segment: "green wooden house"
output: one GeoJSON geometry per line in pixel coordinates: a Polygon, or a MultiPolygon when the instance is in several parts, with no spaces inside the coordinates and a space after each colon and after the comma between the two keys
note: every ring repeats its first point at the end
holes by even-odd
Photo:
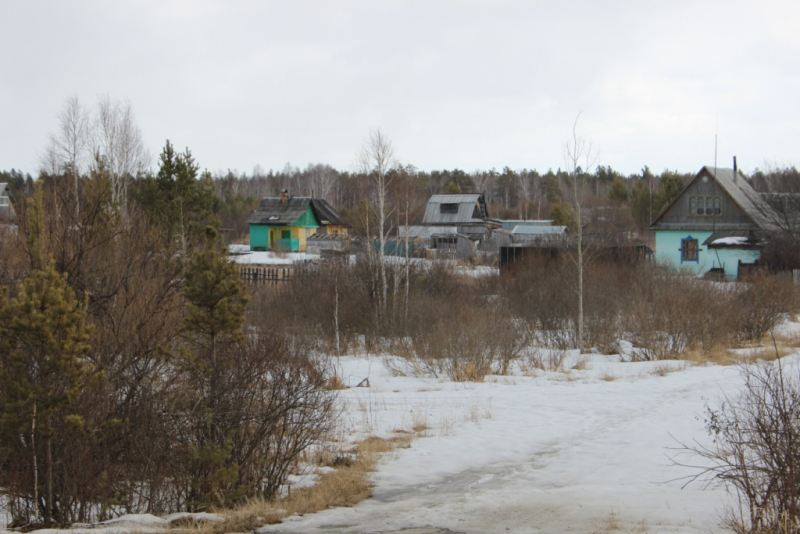
{"type": "Polygon", "coordinates": [[[329,204],[323,200],[309,197],[291,197],[285,189],[280,197],[264,197],[258,207],[248,218],[250,233],[250,251],[274,251],[305,252],[307,239],[316,233],[345,235],[349,226],[329,204]]]}

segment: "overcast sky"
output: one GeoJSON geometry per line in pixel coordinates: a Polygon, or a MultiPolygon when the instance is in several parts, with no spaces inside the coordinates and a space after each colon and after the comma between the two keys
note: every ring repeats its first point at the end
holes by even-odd
{"type": "Polygon", "coordinates": [[[188,146],[203,169],[250,171],[258,164],[266,170],[321,162],[348,171],[370,130],[378,127],[393,141],[399,159],[420,169],[563,168],[562,147],[578,113],[582,112],[578,127],[600,153],[599,163],[632,174],[648,164],[656,173],[666,168],[693,172],[714,161],[714,137],[718,131],[718,166],[730,166],[733,154],[748,171],[767,163],[800,164],[800,2],[550,1],[290,2],[202,1],[108,2],[0,0],[0,169],[16,168],[35,174],[40,156],[67,98],[76,95],[84,105],[95,107],[99,95],[130,101],[150,152],[157,156],[167,138],[180,149],[188,146]]]}

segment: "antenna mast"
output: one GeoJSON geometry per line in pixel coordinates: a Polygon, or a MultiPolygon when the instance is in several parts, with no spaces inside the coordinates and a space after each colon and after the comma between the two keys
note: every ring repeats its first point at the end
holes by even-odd
{"type": "Polygon", "coordinates": [[[714,159],[714,177],[716,181],[717,158],[717,152],[718,130],[718,114],[715,118],[715,136],[714,159]]]}

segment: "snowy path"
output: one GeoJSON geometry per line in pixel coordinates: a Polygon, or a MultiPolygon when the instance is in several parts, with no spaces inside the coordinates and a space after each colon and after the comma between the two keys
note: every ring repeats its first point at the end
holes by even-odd
{"type": "Polygon", "coordinates": [[[262,532],[374,532],[423,527],[443,528],[468,533],[537,532],[720,532],[719,519],[726,496],[724,491],[694,484],[684,489],[677,479],[693,472],[670,464],[676,440],[705,439],[702,419],[704,398],[714,400],[723,392],[739,387],[740,380],[737,368],[713,366],[684,368],[663,376],[653,373],[656,363],[618,363],[606,357],[593,356],[587,370],[544,374],[538,378],[500,377],[482,384],[456,384],[422,379],[393,377],[378,363],[355,359],[342,364],[354,375],[370,374],[371,390],[351,389],[343,393],[354,428],[361,422],[369,426],[368,432],[386,435],[424,417],[430,429],[429,436],[415,440],[410,449],[398,451],[381,464],[375,476],[374,497],[352,508],[328,510],[264,528],[262,532]]]}

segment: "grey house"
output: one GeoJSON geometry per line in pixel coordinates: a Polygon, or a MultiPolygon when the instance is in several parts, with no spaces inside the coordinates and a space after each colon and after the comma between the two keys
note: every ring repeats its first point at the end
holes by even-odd
{"type": "Polygon", "coordinates": [[[12,196],[7,183],[0,183],[0,225],[7,224],[14,224],[16,221],[16,214],[13,203],[13,196],[12,196]]]}

